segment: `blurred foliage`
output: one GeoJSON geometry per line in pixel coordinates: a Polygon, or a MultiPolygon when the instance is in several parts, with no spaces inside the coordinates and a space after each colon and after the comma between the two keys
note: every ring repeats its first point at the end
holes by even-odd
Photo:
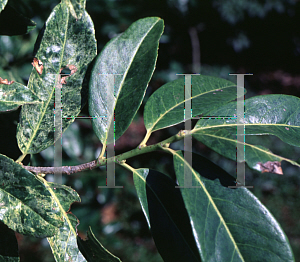
{"type": "Polygon", "coordinates": [[[235,24],[240,21],[244,20],[246,15],[250,17],[256,17],[263,18],[270,12],[274,10],[278,13],[290,12],[289,8],[290,8],[294,5],[296,1],[292,0],[283,1],[279,0],[267,0],[261,1],[233,0],[222,1],[218,0],[213,0],[213,6],[216,7],[222,17],[226,21],[231,24],[235,24]]]}
{"type": "MultiPolygon", "coordinates": [[[[150,83],[143,103],[135,120],[125,133],[116,143],[115,150],[116,155],[134,148],[141,142],[146,132],[142,119],[144,105],[149,96],[163,84],[177,78],[176,74],[193,72],[195,61],[200,61],[198,73],[226,78],[235,82],[237,77],[227,75],[231,73],[251,73],[255,75],[245,77],[246,98],[262,94],[280,93],[300,96],[299,62],[300,58],[300,2],[291,0],[224,0],[203,1],[191,0],[155,0],[151,1],[133,0],[87,0],[87,10],[94,21],[99,53],[109,40],[129,27],[135,21],[146,16],[159,16],[165,20],[165,30],[160,42],[159,52],[156,70],[150,83]],[[197,34],[189,34],[191,27],[197,34]]],[[[131,173],[116,166],[116,185],[124,186],[124,189],[101,189],[97,187],[105,185],[106,175],[106,167],[63,177],[63,183],[75,189],[81,197],[82,202],[73,204],[71,211],[81,220],[78,229],[79,235],[83,238],[90,225],[98,239],[107,249],[124,261],[149,261],[158,262],[162,260],[157,252],[136,195],[131,173]]],[[[283,162],[284,177],[267,173],[261,174],[246,167],[246,184],[254,186],[253,192],[270,210],[279,222],[286,233],[293,249],[296,261],[300,261],[300,203],[300,184],[299,169],[283,162]]],[[[0,36],[0,76],[5,73],[5,77],[26,84],[32,69],[33,47],[39,32],[52,9],[60,1],[46,0],[9,0],[9,4],[19,12],[36,23],[36,28],[27,34],[19,36],[0,36]]],[[[77,119],[63,135],[63,165],[75,165],[94,160],[99,154],[102,146],[94,133],[89,119],[77,119]]],[[[21,261],[54,261],[48,243],[43,239],[36,239],[18,235],[21,261]]],[[[14,136],[19,110],[0,115],[1,124],[0,145],[1,152],[15,159],[21,154],[17,149],[14,136]]],[[[171,177],[174,173],[171,158],[164,154],[153,153],[126,160],[134,168],[149,167],[165,170],[171,177]]],[[[255,136],[246,139],[267,147],[273,152],[300,161],[300,150],[283,143],[275,137],[255,136]]],[[[225,159],[193,139],[193,150],[209,158],[230,173],[236,173],[236,165],[234,161],[225,159]]],[[[31,156],[30,164],[37,166],[51,166],[53,162],[53,146],[39,154],[31,156]]],[[[153,133],[149,141],[150,145],[177,133],[185,125],[180,125],[153,133]]],[[[171,145],[175,149],[183,149],[183,140],[171,145]]],[[[89,116],[88,107],[85,106],[80,116],[89,116]]],[[[47,174],[47,180],[54,178],[47,174]]],[[[28,163],[28,159],[23,162],[28,163]]]]}

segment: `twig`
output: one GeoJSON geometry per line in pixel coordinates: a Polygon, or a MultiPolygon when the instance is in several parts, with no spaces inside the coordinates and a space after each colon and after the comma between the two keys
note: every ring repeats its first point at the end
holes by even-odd
{"type": "Polygon", "coordinates": [[[123,160],[139,155],[155,151],[162,150],[161,146],[162,147],[168,147],[172,143],[183,139],[185,135],[190,135],[190,131],[185,130],[185,131],[181,130],[179,133],[163,141],[153,145],[143,147],[139,147],[127,152],[114,157],[108,158],[109,159],[104,158],[75,166],[50,167],[42,167],[24,166],[20,163],[23,167],[25,169],[31,172],[38,174],[55,174],[57,173],[70,175],[71,174],[83,171],[95,169],[95,168],[109,164],[113,162],[118,163],[118,164],[124,162],[123,160]]]}

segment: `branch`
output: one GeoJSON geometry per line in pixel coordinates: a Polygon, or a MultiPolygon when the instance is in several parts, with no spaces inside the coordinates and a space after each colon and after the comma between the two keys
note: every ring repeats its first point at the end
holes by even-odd
{"type": "Polygon", "coordinates": [[[37,174],[56,174],[58,173],[70,175],[71,174],[83,171],[95,169],[95,168],[109,164],[113,162],[120,163],[124,160],[139,155],[151,152],[153,151],[162,150],[162,147],[169,147],[170,143],[178,141],[182,139],[187,135],[191,135],[190,131],[186,130],[181,130],[179,133],[163,141],[153,145],[143,147],[139,147],[127,152],[114,157],[95,160],[87,163],[74,166],[50,167],[42,167],[24,166],[20,163],[24,169],[37,174]]]}
{"type": "Polygon", "coordinates": [[[91,170],[101,165],[98,165],[96,160],[93,160],[93,161],[83,164],[75,166],[71,166],[53,167],[39,167],[27,166],[23,166],[26,170],[39,174],[55,174],[59,173],[66,174],[70,175],[71,174],[87,170],[91,170]]]}

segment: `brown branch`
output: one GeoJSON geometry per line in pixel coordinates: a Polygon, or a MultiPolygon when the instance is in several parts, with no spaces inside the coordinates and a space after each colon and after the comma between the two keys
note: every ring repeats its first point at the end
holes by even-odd
{"type": "Polygon", "coordinates": [[[42,167],[24,166],[20,163],[24,169],[37,174],[66,174],[68,175],[79,172],[94,169],[100,166],[103,166],[114,162],[119,163],[122,161],[135,156],[147,153],[158,150],[162,150],[161,146],[162,147],[168,147],[170,143],[176,142],[177,141],[183,139],[185,135],[189,135],[189,132],[183,132],[182,129],[179,133],[163,141],[153,145],[143,147],[139,147],[125,153],[108,159],[104,158],[98,161],[96,160],[87,163],[74,166],[50,167],[42,167]]]}
{"type": "Polygon", "coordinates": [[[93,161],[79,165],[75,166],[71,166],[53,167],[39,167],[27,166],[23,166],[26,170],[39,174],[53,174],[60,173],[69,175],[75,173],[87,170],[91,170],[94,169],[99,166],[99,165],[96,160],[93,160],[93,161]]]}

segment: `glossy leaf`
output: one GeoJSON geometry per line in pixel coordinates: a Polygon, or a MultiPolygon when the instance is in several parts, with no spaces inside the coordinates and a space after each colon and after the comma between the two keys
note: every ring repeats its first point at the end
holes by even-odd
{"type": "MultiPolygon", "coordinates": [[[[232,160],[236,161],[236,155],[237,141],[233,134],[225,130],[214,130],[206,130],[200,133],[194,133],[193,136],[199,141],[211,148],[218,153],[232,160]]],[[[255,145],[247,143],[243,143],[245,146],[245,160],[249,167],[256,170],[261,172],[264,170],[262,166],[269,161],[273,162],[277,161],[279,162],[286,161],[292,164],[300,167],[300,164],[290,159],[277,155],[273,153],[267,148],[260,145],[255,145]]]]}
{"type": "Polygon", "coordinates": [[[54,235],[57,231],[59,227],[63,225],[62,219],[63,217],[63,212],[59,208],[58,204],[52,196],[46,187],[41,181],[40,178],[34,175],[15,162],[11,159],[3,155],[0,155],[0,220],[4,222],[8,227],[17,232],[24,235],[28,235],[38,237],[45,237],[54,235]]]}
{"type": "Polygon", "coordinates": [[[137,21],[130,26],[124,33],[119,35],[113,39],[107,44],[99,55],[93,69],[90,83],[89,98],[89,109],[90,115],[97,117],[93,120],[93,127],[96,134],[102,143],[111,144],[114,138],[108,138],[109,129],[114,127],[113,123],[115,119],[115,140],[117,140],[126,130],[131,123],[136,113],[142,102],[148,84],[154,71],[157,55],[158,43],[163,30],[163,20],[157,17],[148,17],[137,21]],[[115,75],[114,85],[114,89],[109,89],[109,74],[123,74],[121,75],[115,75]]]}
{"type": "MultiPolygon", "coordinates": [[[[299,138],[300,136],[300,99],[296,97],[285,95],[263,95],[245,100],[245,135],[277,135],[282,141],[294,146],[300,146],[299,138]]],[[[237,126],[236,119],[200,119],[194,128],[193,132],[193,137],[222,155],[236,161],[236,148],[237,142],[236,138],[237,126]]],[[[274,154],[266,148],[260,145],[252,145],[245,142],[245,161],[250,167],[259,171],[264,171],[261,165],[269,161],[280,161],[284,160],[294,165],[300,166],[297,162],[274,154]]],[[[236,103],[232,102],[211,112],[214,116],[233,116],[236,112],[236,103]]],[[[238,125],[244,125],[242,123],[238,125]]]]}
{"type": "Polygon", "coordinates": [[[20,105],[29,104],[35,104],[40,103],[39,99],[38,98],[29,88],[19,83],[13,82],[15,83],[13,83],[9,85],[4,84],[0,84],[0,111],[5,111],[16,110],[20,105]]]}
{"type": "Polygon", "coordinates": [[[148,227],[151,228],[150,221],[150,217],[149,213],[147,197],[146,188],[146,179],[149,173],[149,169],[145,168],[140,168],[142,169],[132,169],[133,175],[134,184],[136,189],[137,195],[138,197],[143,211],[148,224],[148,227]]]}
{"type": "MultiPolygon", "coordinates": [[[[57,74],[59,74],[61,69],[71,66],[75,72],[66,78],[66,83],[62,83],[62,116],[77,116],[79,113],[83,104],[82,95],[87,90],[82,90],[82,84],[87,68],[89,64],[96,54],[96,43],[94,35],[94,29],[92,21],[86,11],[81,19],[76,19],[70,14],[70,10],[66,4],[62,3],[56,6],[46,22],[44,32],[37,41],[39,49],[36,55],[37,59],[29,80],[28,86],[44,103],[37,105],[26,105],[22,107],[18,129],[17,138],[19,147],[23,154],[33,153],[37,153],[54,144],[54,92],[56,84],[57,74]],[[37,71],[42,69],[41,76],[37,71]]],[[[63,133],[74,120],[70,119],[62,118],[62,129],[63,133]]]]}
{"type": "MultiPolygon", "coordinates": [[[[184,87],[185,79],[182,77],[164,85],[154,92],[148,100],[145,106],[144,115],[144,122],[148,134],[154,131],[178,124],[185,120],[184,113],[185,100],[184,87]]],[[[231,101],[237,97],[237,89],[235,84],[227,80],[208,76],[196,75],[192,77],[192,92],[191,96],[192,104],[192,116],[205,115],[209,113],[210,111],[231,101]]]]}
{"type": "Polygon", "coordinates": [[[24,16],[13,8],[9,4],[5,6],[4,10],[1,13],[1,2],[0,4],[0,35],[9,35],[9,36],[26,34],[28,33],[35,28],[36,24],[35,22],[24,16]]]}
{"type": "Polygon", "coordinates": [[[18,262],[20,261],[18,249],[18,243],[15,234],[15,232],[9,228],[3,223],[0,220],[0,261],[5,261],[18,262]]]}
{"type": "Polygon", "coordinates": [[[65,152],[70,158],[75,159],[79,157],[83,154],[84,150],[84,140],[83,142],[84,137],[83,137],[78,124],[79,123],[75,122],[68,128],[64,134],[62,142],[62,147],[65,152]]]}
{"type": "MultiPolygon", "coordinates": [[[[199,252],[203,261],[270,261],[274,262],[281,261],[295,261],[288,240],[277,221],[271,214],[250,191],[244,188],[231,189],[226,186],[221,185],[220,179],[208,179],[200,175],[201,171],[201,167],[196,170],[186,163],[192,175],[192,185],[198,188],[181,188],[183,198],[188,213],[199,252]]],[[[180,186],[184,186],[184,168],[185,162],[182,152],[170,150],[174,158],[174,167],[178,181],[180,186]]]]}
{"type": "Polygon", "coordinates": [[[76,240],[77,236],[77,227],[79,223],[78,219],[70,212],[69,213],[70,206],[74,201],[81,202],[80,198],[76,191],[71,188],[64,185],[52,183],[48,182],[44,180],[45,186],[46,184],[53,198],[58,203],[59,209],[63,214],[64,225],[58,229],[58,233],[51,237],[48,237],[47,239],[49,243],[56,261],[58,262],[69,261],[77,262],[86,261],[81,253],[78,248],[76,240]]]}
{"type": "Polygon", "coordinates": [[[91,227],[89,227],[89,229],[87,233],[87,240],[83,240],[78,236],[77,235],[77,240],[78,246],[80,250],[86,259],[90,262],[121,262],[121,260],[112,254],[106,249],[101,244],[94,235],[91,229],[91,227]]]}
{"type": "Polygon", "coordinates": [[[7,0],[0,0],[0,12],[3,10],[7,3],[7,0]]]}
{"type": "Polygon", "coordinates": [[[134,182],[140,202],[157,248],[162,257],[165,262],[187,261],[191,262],[196,261],[201,261],[193,236],[191,227],[189,222],[189,218],[179,189],[175,188],[176,184],[171,178],[157,171],[149,169],[139,169],[133,171],[134,182]]]}

